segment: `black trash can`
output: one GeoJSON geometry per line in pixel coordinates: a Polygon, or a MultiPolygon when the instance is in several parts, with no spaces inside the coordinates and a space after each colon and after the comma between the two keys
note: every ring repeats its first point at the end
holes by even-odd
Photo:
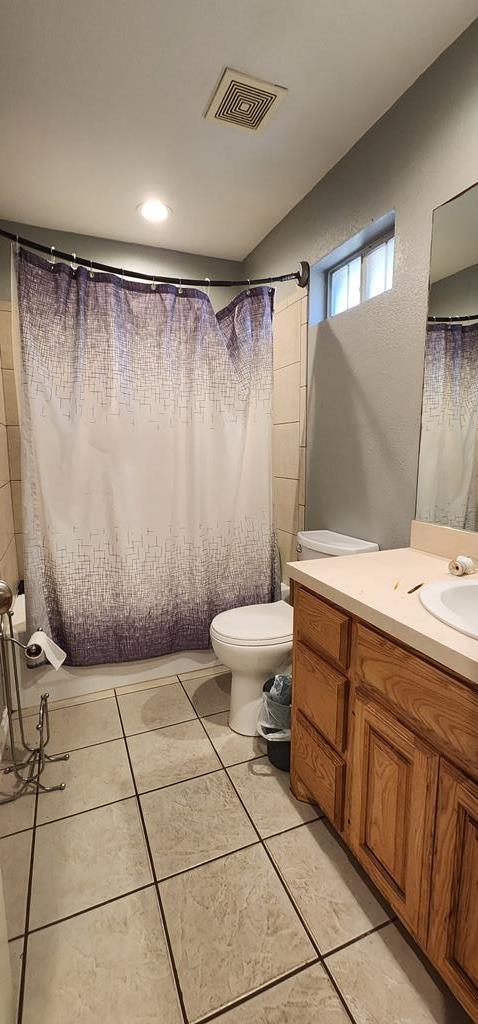
{"type": "MultiPolygon", "coordinates": [[[[272,765],[281,770],[286,772],[290,772],[290,752],[291,744],[290,740],[268,740],[266,733],[264,736],[267,746],[267,755],[272,765]]],[[[269,693],[274,682],[274,677],[264,683],[263,693],[269,693]]],[[[288,707],[285,705],[280,705],[280,707],[288,707]]]]}

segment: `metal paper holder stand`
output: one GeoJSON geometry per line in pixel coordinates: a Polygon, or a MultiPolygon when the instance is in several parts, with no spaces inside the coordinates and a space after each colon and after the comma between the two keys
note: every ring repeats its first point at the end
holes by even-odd
{"type": "Polygon", "coordinates": [[[43,792],[62,791],[67,785],[63,783],[53,786],[47,786],[40,782],[40,777],[47,762],[67,761],[70,754],[48,755],[45,751],[50,739],[50,730],[48,700],[50,695],[46,693],[41,695],[36,728],[38,735],[38,746],[32,746],[26,741],[20,691],[18,667],[16,657],[16,647],[20,647],[29,657],[38,658],[42,653],[39,645],[24,645],[14,636],[13,623],[13,593],[8,584],[0,580],[0,661],[4,685],[10,745],[11,762],[0,774],[13,774],[19,784],[18,789],[10,796],[0,799],[0,804],[9,803],[28,793],[39,791],[43,792]],[[15,723],[13,703],[12,673],[14,685],[21,745],[26,754],[22,761],[17,760],[15,740],[15,723]]]}

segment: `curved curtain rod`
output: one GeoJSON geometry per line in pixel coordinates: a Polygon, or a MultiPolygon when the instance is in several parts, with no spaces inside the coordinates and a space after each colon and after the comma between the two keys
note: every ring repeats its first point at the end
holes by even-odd
{"type": "Polygon", "coordinates": [[[120,276],[158,283],[162,282],[179,286],[224,287],[264,285],[291,280],[296,280],[299,287],[304,288],[308,286],[310,274],[310,267],[308,262],[300,261],[300,270],[286,274],[262,278],[241,280],[217,280],[206,278],[201,279],[179,278],[165,276],[161,274],[155,275],[137,272],[82,258],[73,253],[67,253],[58,249],[54,246],[48,246],[0,228],[0,236],[13,242],[54,257],[58,257],[82,266],[90,270],[97,270],[114,274],[120,276]]]}
{"type": "Polygon", "coordinates": [[[427,321],[431,323],[457,323],[474,320],[478,320],[478,313],[475,315],[453,316],[428,316],[427,321]]]}

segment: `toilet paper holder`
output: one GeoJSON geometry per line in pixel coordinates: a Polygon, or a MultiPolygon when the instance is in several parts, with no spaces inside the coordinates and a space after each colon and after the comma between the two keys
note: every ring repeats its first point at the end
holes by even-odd
{"type": "Polygon", "coordinates": [[[26,740],[17,661],[17,646],[31,659],[39,658],[43,653],[39,644],[24,645],[14,636],[13,621],[13,592],[6,582],[0,580],[0,663],[5,694],[8,733],[10,744],[11,762],[0,774],[13,774],[18,782],[18,788],[11,796],[0,798],[0,803],[9,803],[28,793],[36,792],[63,791],[66,787],[64,782],[50,787],[39,781],[47,762],[67,761],[70,754],[48,755],[46,748],[50,740],[50,727],[48,702],[49,693],[41,694],[36,728],[38,735],[38,742],[36,746],[30,745],[26,740]],[[19,760],[17,756],[15,736],[15,725],[18,721],[20,742],[26,756],[19,760]],[[14,710],[14,692],[16,699],[16,710],[14,710]]]}

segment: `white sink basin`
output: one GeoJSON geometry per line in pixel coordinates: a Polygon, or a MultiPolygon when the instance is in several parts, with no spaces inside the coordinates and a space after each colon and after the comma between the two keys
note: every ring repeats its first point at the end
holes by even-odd
{"type": "Polygon", "coordinates": [[[433,616],[465,635],[478,639],[478,579],[449,578],[449,580],[432,582],[423,586],[419,592],[419,596],[422,604],[433,616]]]}

